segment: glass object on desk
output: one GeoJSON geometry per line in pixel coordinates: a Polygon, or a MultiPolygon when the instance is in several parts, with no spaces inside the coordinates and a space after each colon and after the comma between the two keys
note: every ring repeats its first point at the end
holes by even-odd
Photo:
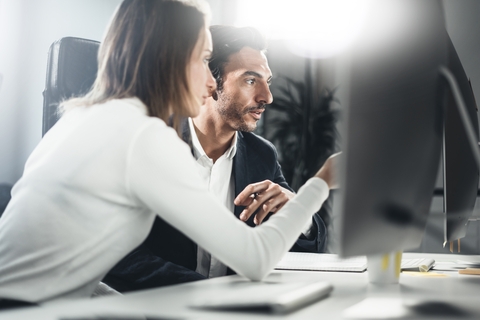
{"type": "Polygon", "coordinates": [[[369,255],[367,258],[367,263],[369,282],[381,285],[388,284],[395,284],[399,282],[399,278],[401,269],[402,259],[402,251],[398,251],[387,254],[369,255]]]}

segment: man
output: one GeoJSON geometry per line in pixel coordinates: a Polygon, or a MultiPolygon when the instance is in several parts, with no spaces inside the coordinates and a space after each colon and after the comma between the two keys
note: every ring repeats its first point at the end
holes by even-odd
{"type": "MultiPolygon", "coordinates": [[[[261,223],[269,213],[275,213],[294,195],[284,178],[279,165],[275,148],[271,143],[252,133],[261,117],[266,105],[273,101],[269,87],[272,76],[265,54],[266,41],[258,31],[252,28],[239,28],[228,26],[212,26],[213,51],[209,66],[216,81],[217,87],[211,89],[211,95],[195,119],[185,119],[182,124],[182,137],[191,147],[193,155],[197,161],[199,173],[209,190],[239,218],[252,227],[261,223]]],[[[144,243],[112,269],[103,281],[121,292],[148,288],[224,275],[233,273],[228,268],[171,226],[161,219],[157,218],[148,237],[144,243]]],[[[314,215],[312,222],[308,225],[292,249],[298,251],[324,252],[326,239],[326,228],[319,215],[314,215]]]]}

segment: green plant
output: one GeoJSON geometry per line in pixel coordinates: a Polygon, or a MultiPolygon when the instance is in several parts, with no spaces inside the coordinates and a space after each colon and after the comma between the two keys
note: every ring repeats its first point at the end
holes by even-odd
{"type": "Polygon", "coordinates": [[[312,80],[307,74],[304,81],[296,81],[287,77],[281,77],[286,81],[286,85],[277,87],[280,94],[276,94],[270,109],[275,110],[281,114],[269,122],[267,126],[272,127],[273,132],[270,138],[279,151],[279,160],[286,180],[295,191],[317,172],[326,159],[334,152],[337,133],[336,127],[337,111],[332,109],[332,103],[335,99],[335,90],[324,89],[317,98],[312,95],[312,80]]]}

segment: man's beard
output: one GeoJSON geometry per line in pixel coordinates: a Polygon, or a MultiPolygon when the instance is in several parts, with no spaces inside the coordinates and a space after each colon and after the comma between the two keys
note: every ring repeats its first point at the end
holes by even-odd
{"type": "Polygon", "coordinates": [[[252,111],[265,109],[264,104],[260,104],[256,106],[247,107],[243,109],[241,104],[233,102],[229,97],[225,97],[225,95],[219,94],[219,97],[216,108],[219,114],[225,122],[232,126],[232,128],[238,131],[249,132],[253,132],[256,128],[256,120],[253,124],[245,122],[244,116],[252,111]]]}

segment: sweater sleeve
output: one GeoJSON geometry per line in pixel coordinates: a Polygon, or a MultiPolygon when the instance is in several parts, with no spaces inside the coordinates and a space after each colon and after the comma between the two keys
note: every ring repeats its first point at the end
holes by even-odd
{"type": "Polygon", "coordinates": [[[127,189],[138,204],[156,213],[173,226],[181,231],[237,273],[253,280],[260,280],[268,274],[295,242],[307,222],[320,207],[329,194],[328,186],[322,179],[311,178],[288,203],[266,223],[254,228],[250,228],[236,218],[214,197],[210,194],[198,175],[188,146],[180,140],[173,129],[166,127],[164,123],[153,120],[142,129],[132,143],[128,155],[128,165],[126,179],[127,189]]]}

